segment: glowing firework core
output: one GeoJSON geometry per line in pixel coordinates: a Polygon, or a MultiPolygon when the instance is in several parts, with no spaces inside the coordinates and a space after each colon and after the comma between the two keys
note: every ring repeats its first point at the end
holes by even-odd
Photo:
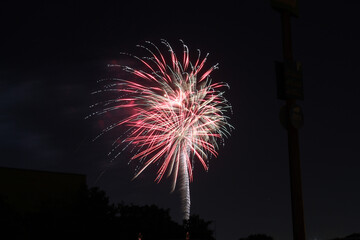
{"type": "Polygon", "coordinates": [[[207,161],[209,155],[217,156],[217,139],[223,140],[223,136],[229,136],[229,130],[233,127],[228,123],[226,114],[231,108],[220,89],[228,85],[224,83],[211,83],[210,73],[217,68],[217,64],[202,73],[203,67],[207,59],[207,54],[201,61],[200,50],[195,64],[191,63],[188,47],[183,43],[183,53],[182,64],[178,59],[168,42],[161,40],[170,52],[171,61],[169,65],[160,51],[152,42],[147,42],[156,52],[144,46],[139,46],[150,52],[150,57],[141,58],[133,56],[144,65],[143,69],[134,69],[128,66],[108,65],[112,67],[119,67],[137,77],[139,81],[135,81],[120,79],[111,79],[115,83],[105,86],[103,91],[115,91],[120,95],[116,98],[105,102],[103,110],[93,114],[101,114],[111,111],[121,111],[125,108],[132,108],[132,114],[104,129],[100,135],[122,125],[128,127],[127,135],[121,143],[116,142],[115,150],[122,143],[127,143],[127,146],[133,146],[136,151],[131,160],[138,159],[141,165],[134,178],[143,172],[149,165],[158,162],[162,163],[155,179],[158,183],[165,174],[173,176],[172,190],[174,191],[179,174],[182,184],[181,189],[183,201],[184,219],[189,219],[190,211],[190,202],[189,183],[193,178],[193,160],[198,159],[205,169],[208,169],[207,161]]]}

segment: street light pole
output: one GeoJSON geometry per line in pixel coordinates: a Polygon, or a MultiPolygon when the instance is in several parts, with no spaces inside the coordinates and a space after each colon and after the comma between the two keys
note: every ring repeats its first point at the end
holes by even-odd
{"type": "Polygon", "coordinates": [[[300,63],[293,60],[291,30],[291,15],[298,16],[297,0],[272,0],[272,6],[277,10],[279,10],[281,17],[283,55],[284,63],[277,63],[278,93],[278,98],[285,100],[286,102],[285,106],[281,109],[280,116],[283,126],[287,129],[288,141],[289,165],[292,209],[293,237],[294,240],[306,240],[302,190],[300,157],[299,140],[298,128],[302,127],[303,121],[302,109],[296,103],[296,99],[303,99],[302,78],[302,67],[300,63]]]}
{"type": "MultiPolygon", "coordinates": [[[[293,126],[290,119],[287,121],[288,143],[289,160],[290,180],[291,192],[292,210],[293,232],[293,240],[306,240],[305,231],[303,203],[301,174],[300,154],[299,143],[298,129],[293,126]]],[[[289,12],[283,11],[281,13],[282,30],[283,50],[283,59],[289,61],[293,61],[292,47],[291,34],[291,17],[289,12]]],[[[287,117],[290,118],[291,117],[290,108],[296,104],[296,99],[286,99],[286,107],[287,117]]]]}

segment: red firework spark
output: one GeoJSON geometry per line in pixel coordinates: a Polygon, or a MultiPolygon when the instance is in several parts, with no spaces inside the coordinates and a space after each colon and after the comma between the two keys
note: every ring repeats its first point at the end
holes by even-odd
{"type": "Polygon", "coordinates": [[[228,122],[227,112],[231,109],[230,105],[224,97],[222,89],[229,86],[225,83],[213,83],[209,75],[217,68],[217,64],[204,71],[203,68],[208,56],[208,53],[202,60],[200,50],[194,65],[190,60],[188,47],[183,43],[182,61],[180,61],[167,41],[161,40],[171,54],[169,63],[156,45],[150,42],[146,42],[149,47],[139,46],[147,51],[150,56],[141,58],[130,55],[143,64],[143,69],[135,69],[131,67],[112,64],[108,67],[118,67],[135,76],[139,80],[111,79],[112,83],[105,86],[103,90],[96,92],[111,91],[119,95],[114,99],[105,102],[101,111],[93,113],[93,115],[105,113],[111,111],[122,111],[127,108],[131,108],[131,115],[127,116],[103,130],[99,136],[119,126],[125,126],[129,129],[121,142],[135,147],[137,151],[131,158],[131,160],[139,159],[143,166],[136,172],[134,179],[150,165],[154,163],[161,163],[155,180],[159,182],[166,173],[174,177],[172,190],[174,190],[179,173],[183,175],[183,181],[193,180],[193,160],[198,159],[206,171],[208,169],[207,160],[209,155],[217,156],[218,141],[230,135],[229,131],[232,127],[228,122]]]}

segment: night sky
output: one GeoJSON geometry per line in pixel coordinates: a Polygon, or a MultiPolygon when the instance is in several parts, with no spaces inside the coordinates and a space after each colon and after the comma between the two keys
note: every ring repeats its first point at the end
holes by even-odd
{"type": "MultiPolygon", "coordinates": [[[[156,166],[145,172],[135,180],[131,181],[136,164],[128,164],[129,155],[125,153],[110,165],[107,156],[116,133],[105,135],[95,142],[91,141],[106,123],[98,118],[84,119],[92,110],[88,107],[99,100],[92,92],[102,87],[96,82],[109,74],[106,64],[129,59],[119,52],[133,53],[142,56],[145,52],[135,46],[149,40],[160,46],[160,39],[167,39],[175,50],[183,50],[179,38],[189,46],[191,55],[199,48],[204,53],[209,52],[208,68],[219,62],[219,69],[212,74],[213,81],[226,81],[231,87],[225,96],[234,105],[230,123],[236,128],[219,151],[219,158],[211,160],[208,173],[199,164],[195,164],[194,181],[191,185],[192,212],[211,222],[217,239],[228,240],[263,232],[279,240],[292,239],[291,206],[288,161],[287,132],[280,124],[278,113],[284,101],[277,99],[274,61],[282,61],[280,14],[271,8],[269,1],[224,1],[200,3],[182,1],[162,3],[135,0],[130,2],[116,1],[101,1],[81,3],[69,0],[58,3],[14,1],[2,4],[0,12],[1,51],[0,74],[0,166],[40,170],[86,174],[89,187],[97,186],[106,191],[111,201],[138,204],[155,204],[162,208],[169,208],[174,220],[181,222],[180,193],[170,193],[170,178],[155,184],[156,166]],[[102,170],[106,170],[100,179],[96,181],[102,170]]],[[[360,63],[359,4],[342,1],[300,1],[300,18],[292,18],[293,58],[303,63],[304,101],[297,101],[303,108],[305,123],[299,132],[306,233],[309,240],[334,238],[360,231],[360,152],[359,148],[360,120],[360,86],[359,69],[360,63]]]]}

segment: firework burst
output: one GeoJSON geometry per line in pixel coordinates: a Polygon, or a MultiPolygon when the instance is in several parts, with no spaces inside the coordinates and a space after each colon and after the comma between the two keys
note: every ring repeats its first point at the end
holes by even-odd
{"type": "Polygon", "coordinates": [[[217,64],[204,71],[204,66],[208,56],[201,58],[200,49],[194,63],[190,62],[189,48],[181,41],[183,46],[182,59],[178,58],[173,49],[167,41],[162,40],[169,53],[164,56],[155,44],[148,42],[140,47],[146,50],[148,56],[142,58],[128,54],[142,64],[141,68],[136,68],[114,64],[108,66],[112,68],[119,68],[133,75],[132,80],[115,78],[105,79],[111,82],[95,93],[104,92],[114,92],[116,97],[107,101],[92,106],[101,106],[101,110],[91,115],[100,115],[112,111],[129,112],[128,115],[104,129],[99,136],[120,126],[124,126],[128,129],[114,143],[114,148],[109,154],[113,154],[115,159],[126,147],[132,147],[134,153],[130,161],[137,160],[140,166],[135,173],[134,179],[152,164],[158,163],[159,167],[155,181],[159,182],[165,175],[173,177],[172,191],[174,190],[179,179],[183,206],[184,220],[188,220],[190,215],[190,199],[189,182],[193,180],[193,169],[194,161],[198,160],[207,171],[208,167],[208,160],[210,156],[217,156],[218,142],[223,142],[223,138],[230,135],[229,131],[233,128],[228,122],[227,114],[231,109],[230,105],[224,97],[222,89],[229,86],[224,82],[216,83],[212,82],[210,75],[213,71],[218,68],[217,64]],[[117,150],[120,145],[126,146],[121,150],[117,150]]]}

